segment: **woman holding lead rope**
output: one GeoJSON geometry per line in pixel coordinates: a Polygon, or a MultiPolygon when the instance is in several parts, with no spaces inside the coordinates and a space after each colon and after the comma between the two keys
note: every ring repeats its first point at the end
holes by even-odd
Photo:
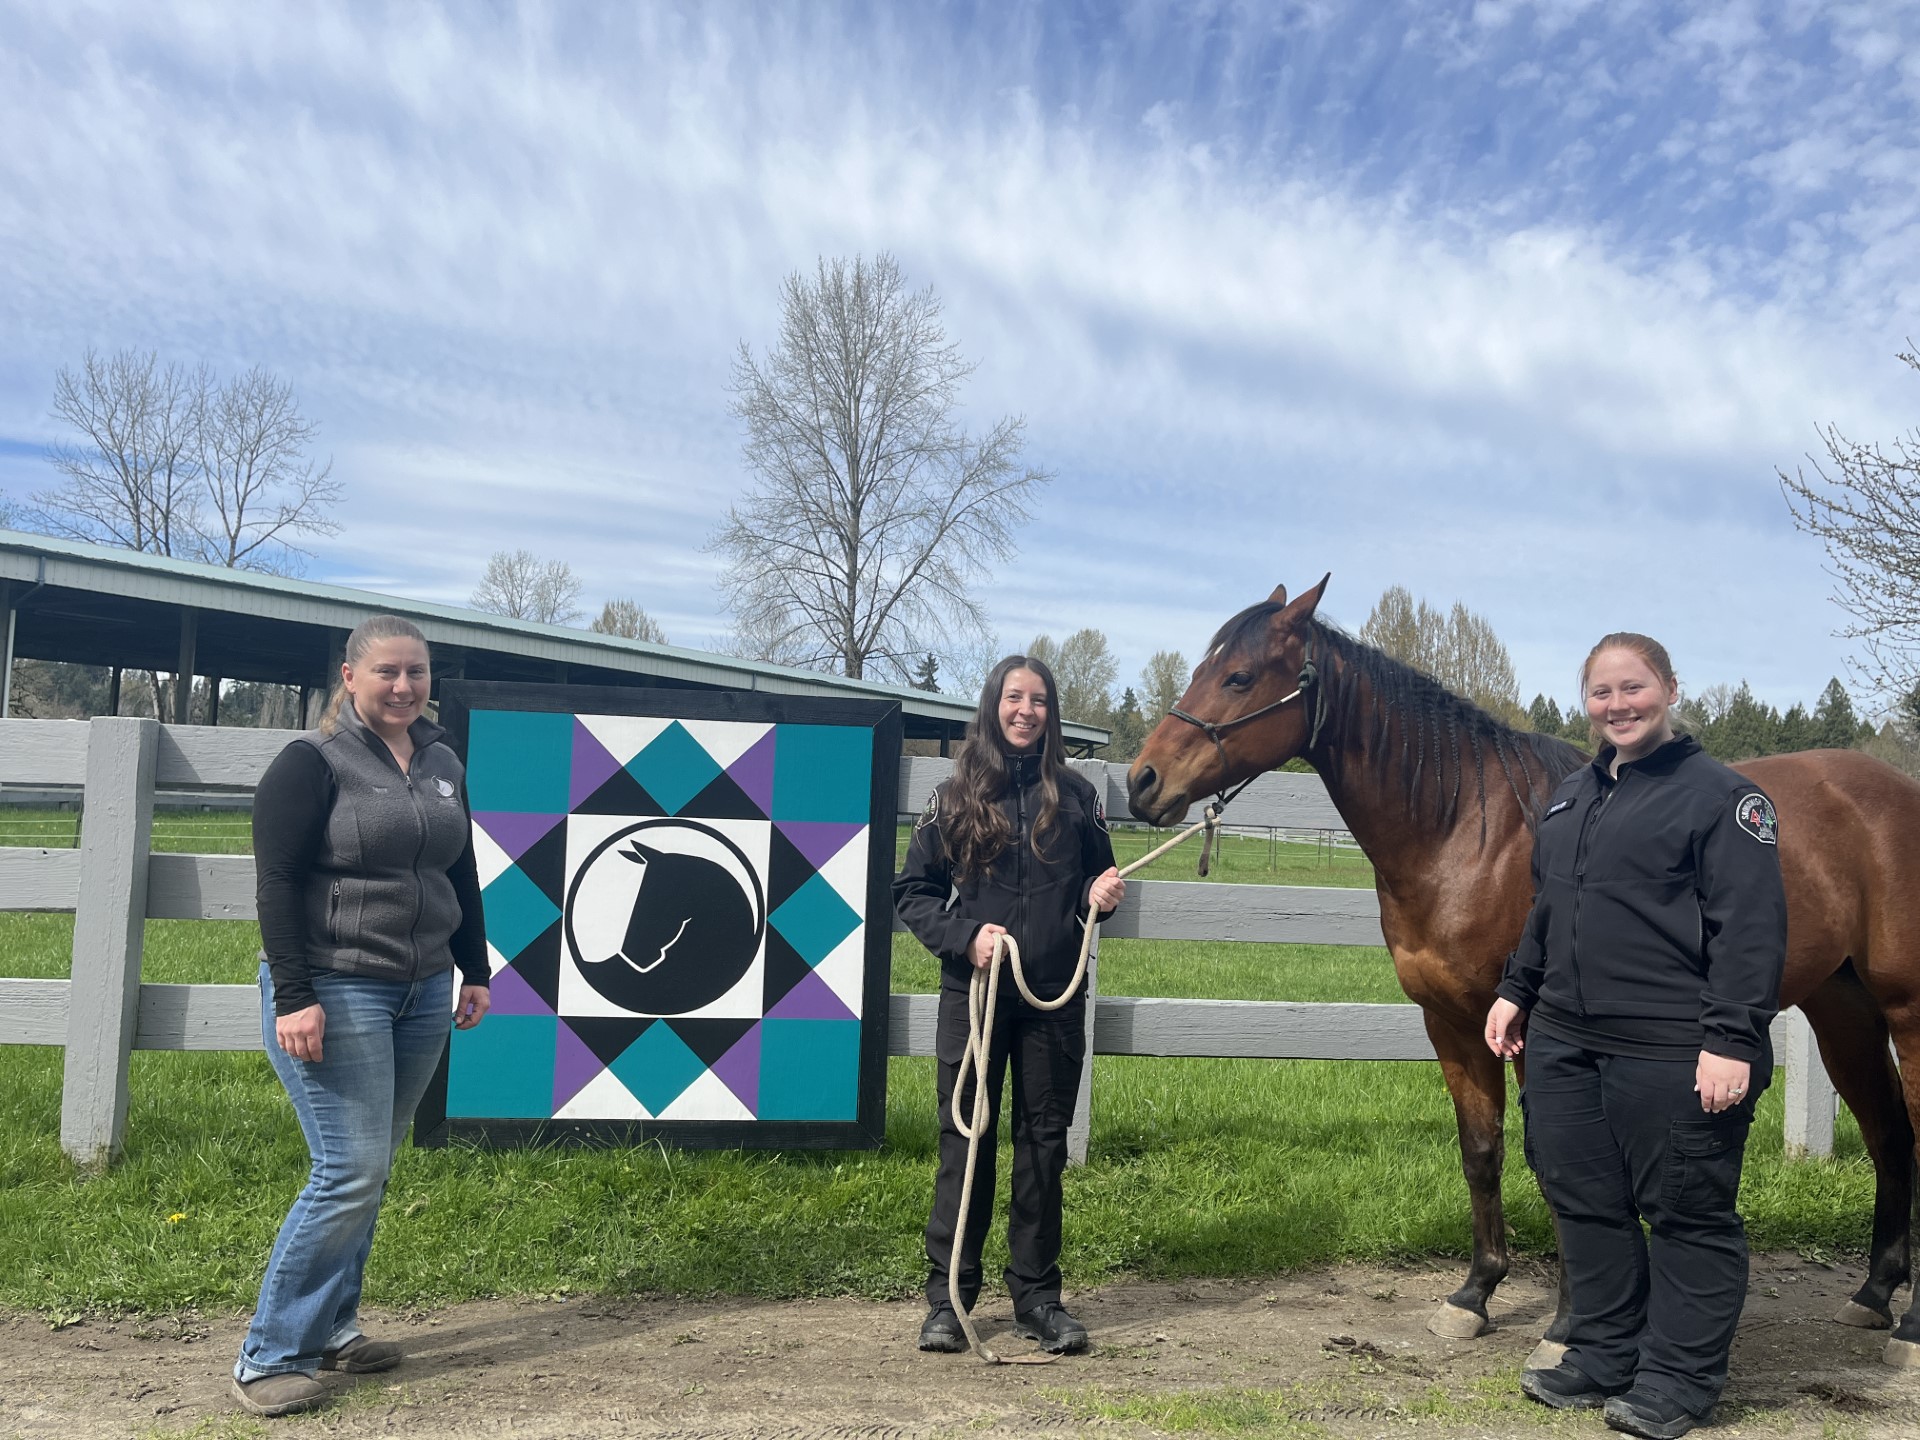
{"type": "MultiPolygon", "coordinates": [[[[1104,921],[1124,897],[1099,796],[1089,782],[1066,767],[1054,678],[1045,663],[1017,654],[1001,661],[989,675],[951,778],[937,787],[915,829],[893,896],[902,921],[941,962],[942,975],[936,1039],[941,1137],[932,1213],[926,1231],[929,1312],[917,1342],[922,1350],[962,1352],[969,1343],[949,1299],[949,1272],[969,1144],[955,1121],[953,1100],[968,1040],[970,973],[991,965],[998,936],[1010,934],[1019,945],[1027,982],[1041,1001],[1058,1000],[1075,976],[1087,912],[1096,905],[1104,921]]],[[[1085,1052],[1085,993],[1052,1010],[1038,1009],[1011,990],[996,1008],[986,1076],[989,1107],[958,1266],[959,1299],[970,1312],[981,1284],[981,1251],[993,1208],[995,1147],[992,1142],[1003,1078],[1011,1061],[1014,1153],[1006,1281],[1013,1304],[1016,1334],[1057,1353],[1084,1348],[1088,1332],[1061,1304],[1062,1178],[1085,1052]]],[[[960,1107],[972,1113],[971,1082],[960,1107]]]]}

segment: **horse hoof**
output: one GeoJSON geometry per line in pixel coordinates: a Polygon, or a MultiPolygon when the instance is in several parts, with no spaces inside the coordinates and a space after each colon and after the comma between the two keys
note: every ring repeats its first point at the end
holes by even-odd
{"type": "Polygon", "coordinates": [[[1882,1356],[1884,1363],[1895,1368],[1910,1369],[1920,1369],[1920,1343],[1893,1338],[1888,1341],[1882,1356]]]}
{"type": "Polygon", "coordinates": [[[1542,1339],[1536,1346],[1524,1364],[1523,1369],[1551,1369],[1559,1365],[1567,1353],[1567,1346],[1563,1343],[1542,1339]]]}
{"type": "Polygon", "coordinates": [[[1832,1318],[1836,1323],[1856,1328],[1875,1330],[1891,1329],[1894,1323],[1890,1314],[1874,1310],[1849,1299],[1832,1318]]]}
{"type": "Polygon", "coordinates": [[[1477,1338],[1488,1330],[1490,1324],[1484,1316],[1449,1302],[1443,1302],[1428,1321],[1428,1328],[1432,1333],[1445,1338],[1463,1340],[1477,1338]]]}

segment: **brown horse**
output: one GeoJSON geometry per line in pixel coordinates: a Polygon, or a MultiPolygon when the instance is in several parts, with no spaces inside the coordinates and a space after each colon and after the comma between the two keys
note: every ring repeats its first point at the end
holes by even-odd
{"type": "MultiPolygon", "coordinates": [[[[1319,772],[1339,813],[1375,867],[1383,931],[1403,989],[1420,1007],[1454,1104],[1473,1217],[1473,1259],[1465,1282],[1430,1322],[1436,1332],[1463,1338],[1485,1330],[1488,1299],[1509,1270],[1500,1187],[1504,1152],[1505,1072],[1481,1037],[1494,989],[1530,908],[1532,827],[1558,782],[1590,758],[1572,744],[1512,729],[1422,674],[1314,618],[1328,579],[1289,603],[1284,586],[1221,627],[1176,709],[1151,734],[1130,772],[1130,808],[1149,824],[1172,824],[1196,801],[1301,756],[1319,772]]],[[[1867,1279],[1836,1320],[1879,1329],[1893,1325],[1892,1291],[1908,1281],[1920,1067],[1920,788],[1887,765],[1856,752],[1823,751],[1773,757],[1740,764],[1776,802],[1789,915],[1789,950],[1781,1001],[1805,1010],[1836,1088],[1858,1120],[1877,1178],[1867,1279]]],[[[1908,1308],[1886,1350],[1890,1364],[1920,1364],[1920,1309],[1908,1308]]],[[[1563,1340],[1569,1316],[1563,1276],[1558,1313],[1546,1340],[1563,1340]]]]}

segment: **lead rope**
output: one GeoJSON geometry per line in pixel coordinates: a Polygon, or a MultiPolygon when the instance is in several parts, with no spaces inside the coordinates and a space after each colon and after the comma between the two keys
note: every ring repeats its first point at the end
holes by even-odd
{"type": "MultiPolygon", "coordinates": [[[[1061,1009],[1078,991],[1085,977],[1097,931],[1099,906],[1090,904],[1076,969],[1068,985],[1058,998],[1045,1002],[1034,995],[1026,982],[1018,943],[1010,933],[997,934],[989,966],[972,970],[969,988],[969,1032],[950,1104],[956,1129],[968,1139],[968,1151],[949,1263],[948,1298],[973,1352],[987,1364],[1047,1364],[1059,1359],[1057,1354],[1038,1353],[1001,1358],[980,1340],[969,1311],[959,1300],[959,1278],[980,1142],[988,1127],[991,1098],[984,1080],[989,1071],[989,1051],[1003,962],[1010,967],[1018,991],[1029,1005],[1044,1012],[1061,1009]],[[961,1099],[970,1076],[975,1079],[972,1123],[963,1116],[961,1099]]],[[[1209,803],[1201,820],[1118,872],[1122,880],[1200,832],[1205,831],[1200,873],[1206,875],[1206,859],[1214,843],[1223,801],[1209,803]]]]}

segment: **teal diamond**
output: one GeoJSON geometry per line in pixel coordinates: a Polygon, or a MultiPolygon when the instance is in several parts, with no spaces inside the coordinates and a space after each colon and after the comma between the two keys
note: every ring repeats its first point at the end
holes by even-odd
{"type": "Polygon", "coordinates": [[[860,917],[822,876],[816,873],[770,915],[770,922],[810,966],[816,966],[861,925],[860,917]]]}
{"type": "Polygon", "coordinates": [[[624,767],[644,789],[670,814],[675,814],[721,773],[721,767],[681,724],[674,722],[624,767]]]}
{"type": "Polygon", "coordinates": [[[551,926],[562,912],[518,867],[509,867],[482,890],[483,910],[487,939],[503,958],[510,961],[551,926]]]}
{"type": "Polygon", "coordinates": [[[666,1023],[654,1023],[608,1067],[650,1114],[657,1116],[676,1099],[707,1069],[706,1065],[666,1023]]]}

